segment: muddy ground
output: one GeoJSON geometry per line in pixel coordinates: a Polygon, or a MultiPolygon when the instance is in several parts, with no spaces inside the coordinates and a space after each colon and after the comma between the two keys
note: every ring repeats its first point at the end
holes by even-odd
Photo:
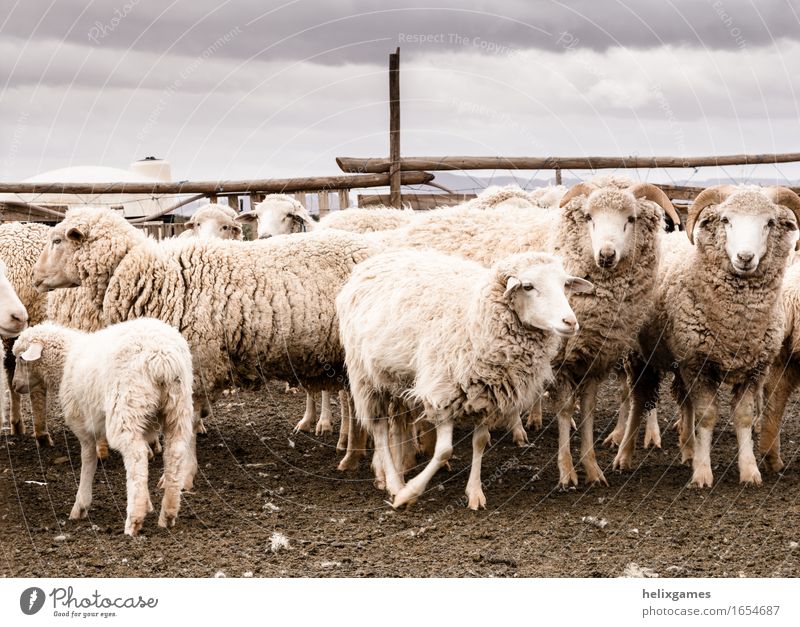
{"type": "MultiPolygon", "coordinates": [[[[90,519],[77,522],[66,520],[74,498],[79,468],[79,446],[57,418],[50,422],[56,448],[38,450],[31,437],[9,437],[4,431],[0,443],[0,575],[22,577],[129,576],[260,576],[507,576],[612,577],[649,570],[662,576],[797,576],[800,572],[800,476],[798,400],[790,404],[783,439],[783,457],[788,466],[782,476],[766,475],[762,488],[743,488],[738,483],[735,438],[729,427],[719,424],[712,455],[715,477],[714,489],[699,491],[686,489],[691,470],[679,463],[676,432],[665,428],[675,409],[666,399],[659,405],[664,451],[636,451],[637,471],[623,474],[611,472],[613,452],[599,446],[599,459],[611,486],[557,492],[556,427],[547,413],[543,432],[530,432],[531,446],[518,449],[506,434],[496,433],[483,462],[488,509],[477,513],[465,509],[462,498],[471,454],[469,431],[458,429],[452,471],[441,471],[419,504],[409,511],[394,512],[373,486],[368,462],[353,474],[338,473],[334,438],[291,433],[305,405],[302,394],[286,394],[282,382],[258,392],[243,392],[223,397],[207,425],[210,433],[199,441],[200,472],[193,493],[185,495],[177,527],[168,531],[157,527],[155,513],[148,517],[141,539],[124,537],[125,483],[122,459],[116,454],[98,468],[90,519]],[[273,533],[285,534],[290,548],[271,552],[273,533]]],[[[614,427],[614,389],[603,388],[596,421],[598,442],[614,427]]],[[[151,465],[150,489],[158,509],[159,457],[151,465]]]]}

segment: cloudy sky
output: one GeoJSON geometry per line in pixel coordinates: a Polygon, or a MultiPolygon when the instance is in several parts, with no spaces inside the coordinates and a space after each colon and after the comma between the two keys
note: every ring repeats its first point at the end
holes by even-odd
{"type": "MultiPolygon", "coordinates": [[[[388,153],[388,53],[400,45],[402,58],[402,150],[404,155],[683,155],[800,151],[800,2],[796,0],[669,0],[645,2],[631,0],[411,2],[297,0],[279,3],[250,0],[57,0],[33,2],[11,0],[0,18],[0,134],[0,179],[18,180],[51,168],[90,164],[125,167],[133,160],[152,154],[171,160],[175,180],[336,174],[335,156],[382,156],[388,153]]],[[[696,176],[800,178],[800,167],[789,165],[699,172],[696,176]]],[[[650,173],[651,181],[691,176],[691,172],[650,173]]]]}

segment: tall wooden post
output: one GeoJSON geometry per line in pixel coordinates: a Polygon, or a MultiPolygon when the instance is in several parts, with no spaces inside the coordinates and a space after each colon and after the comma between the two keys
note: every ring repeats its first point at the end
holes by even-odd
{"type": "Polygon", "coordinates": [[[556,185],[561,185],[562,183],[562,174],[561,169],[556,169],[555,172],[555,181],[556,185]]]}
{"type": "Polygon", "coordinates": [[[400,75],[399,71],[400,59],[400,50],[398,46],[395,53],[389,55],[389,118],[390,132],[389,141],[390,151],[389,158],[391,163],[389,172],[390,178],[390,206],[400,208],[402,200],[401,196],[400,143],[400,75]]]}

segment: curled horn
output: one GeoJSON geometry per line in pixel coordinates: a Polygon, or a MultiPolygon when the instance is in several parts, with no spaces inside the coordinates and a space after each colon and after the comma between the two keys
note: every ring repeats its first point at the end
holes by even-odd
{"type": "Polygon", "coordinates": [[[681,223],[680,218],[668,196],[658,187],[649,183],[638,183],[629,188],[634,197],[638,199],[645,199],[659,205],[665,212],[676,226],[681,223]]]}
{"type": "Polygon", "coordinates": [[[686,225],[686,233],[691,243],[694,244],[693,235],[693,229],[698,218],[704,209],[711,205],[721,204],[731,192],[731,187],[728,185],[719,185],[710,187],[702,191],[695,199],[689,210],[686,225]]]}
{"type": "Polygon", "coordinates": [[[595,185],[586,182],[582,182],[575,185],[567,191],[567,192],[562,198],[558,207],[564,207],[569,201],[578,196],[584,195],[588,197],[591,192],[597,189],[595,185]]]}
{"type": "MultiPolygon", "coordinates": [[[[800,196],[790,189],[782,186],[774,186],[763,189],[765,194],[773,203],[787,207],[793,212],[798,228],[800,228],[800,196]]],[[[800,240],[797,241],[795,249],[800,251],[800,240]]]]}

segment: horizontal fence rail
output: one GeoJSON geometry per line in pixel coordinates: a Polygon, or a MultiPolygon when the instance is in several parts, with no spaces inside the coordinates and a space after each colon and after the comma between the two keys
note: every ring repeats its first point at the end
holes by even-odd
{"type": "MultiPolygon", "coordinates": [[[[427,171],[460,170],[492,170],[496,169],[519,170],[564,169],[657,168],[684,168],[800,162],[800,153],[779,153],[772,154],[704,156],[688,157],[659,156],[649,157],[634,156],[620,157],[527,157],[471,156],[403,157],[399,162],[401,171],[423,170],[427,171]]],[[[342,171],[350,173],[388,173],[392,162],[387,158],[336,157],[336,161],[342,171]]]]}

